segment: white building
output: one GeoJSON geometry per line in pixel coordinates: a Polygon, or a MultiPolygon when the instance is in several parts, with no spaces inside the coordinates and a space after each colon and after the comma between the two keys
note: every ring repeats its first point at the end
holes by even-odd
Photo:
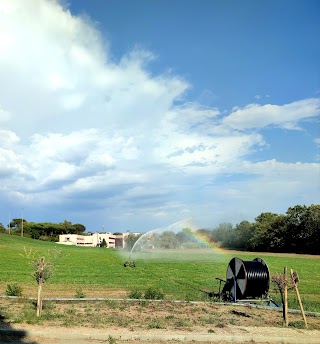
{"type": "Polygon", "coordinates": [[[104,238],[106,243],[106,247],[111,248],[119,247],[123,248],[123,234],[116,235],[106,232],[101,233],[97,232],[98,233],[90,233],[89,235],[67,234],[59,235],[59,243],[61,244],[78,246],[82,246],[95,247],[100,246],[104,238]]]}

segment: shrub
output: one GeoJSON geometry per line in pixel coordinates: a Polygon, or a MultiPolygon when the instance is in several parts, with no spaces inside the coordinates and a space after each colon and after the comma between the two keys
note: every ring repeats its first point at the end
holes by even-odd
{"type": "Polygon", "coordinates": [[[164,329],[165,327],[163,323],[158,319],[153,320],[150,324],[148,324],[147,328],[150,329],[164,329]]]}
{"type": "Polygon", "coordinates": [[[115,338],[113,338],[110,334],[108,338],[108,343],[111,344],[116,344],[116,342],[115,338]]]}
{"type": "Polygon", "coordinates": [[[296,328],[301,329],[305,328],[305,325],[303,321],[294,321],[289,323],[289,327],[293,327],[296,328]]]}
{"type": "Polygon", "coordinates": [[[147,299],[158,300],[162,300],[164,299],[164,295],[161,290],[160,290],[156,288],[149,287],[146,291],[144,295],[144,298],[147,299]]]}
{"type": "Polygon", "coordinates": [[[85,298],[86,296],[82,289],[80,288],[76,290],[75,298],[85,298]]]}
{"type": "Polygon", "coordinates": [[[192,324],[189,320],[185,319],[179,319],[175,322],[175,326],[178,327],[191,327],[192,325],[192,324]]]}
{"type": "Polygon", "coordinates": [[[8,284],[5,293],[8,296],[22,296],[22,288],[17,284],[11,284],[13,285],[8,284]]]}
{"type": "Polygon", "coordinates": [[[136,289],[132,291],[128,294],[128,298],[133,299],[141,299],[142,297],[142,292],[137,290],[138,289],[136,289]]]}

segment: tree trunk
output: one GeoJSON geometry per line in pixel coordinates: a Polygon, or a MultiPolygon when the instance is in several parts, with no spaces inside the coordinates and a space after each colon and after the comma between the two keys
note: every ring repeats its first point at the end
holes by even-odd
{"type": "Polygon", "coordinates": [[[37,317],[40,317],[42,312],[42,285],[43,283],[42,274],[44,267],[44,258],[42,258],[40,264],[39,279],[38,284],[38,288],[37,305],[37,317]]]}

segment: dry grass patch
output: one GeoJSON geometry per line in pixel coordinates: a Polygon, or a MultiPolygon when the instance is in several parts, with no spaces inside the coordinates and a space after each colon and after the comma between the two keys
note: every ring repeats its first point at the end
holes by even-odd
{"type": "MultiPolygon", "coordinates": [[[[40,324],[46,326],[58,326],[75,327],[73,326],[107,328],[111,326],[115,328],[138,329],[150,330],[155,329],[198,331],[208,331],[208,329],[221,328],[231,326],[282,327],[282,312],[241,306],[223,305],[218,305],[211,303],[177,303],[164,301],[160,302],[132,301],[102,301],[50,302],[45,302],[42,318],[36,318],[34,305],[30,301],[24,300],[2,299],[0,311],[2,316],[10,323],[40,324]]],[[[301,314],[289,314],[290,327],[301,328],[301,314]]],[[[309,329],[320,329],[320,323],[319,318],[308,316],[309,329]]]]}

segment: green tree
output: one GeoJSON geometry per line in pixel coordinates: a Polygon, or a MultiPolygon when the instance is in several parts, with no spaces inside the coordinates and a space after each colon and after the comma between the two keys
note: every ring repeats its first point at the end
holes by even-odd
{"type": "MultiPolygon", "coordinates": [[[[200,229],[196,231],[197,236],[201,238],[202,238],[205,243],[212,243],[214,241],[212,235],[212,231],[207,229],[200,229]]],[[[201,242],[200,246],[204,247],[208,246],[206,244],[202,243],[201,242]]]]}
{"type": "MultiPolygon", "coordinates": [[[[42,223],[28,222],[24,221],[24,231],[26,235],[32,237],[30,238],[51,241],[57,241],[60,234],[83,234],[86,228],[81,224],[76,224],[72,225],[71,222],[65,221],[62,223],[55,224],[57,223],[44,222],[42,223]]],[[[16,230],[17,232],[20,231],[20,227],[21,219],[18,219],[19,226],[19,230],[16,230]]]]}
{"type": "Polygon", "coordinates": [[[12,233],[18,235],[20,235],[22,226],[22,221],[23,223],[23,228],[25,231],[25,227],[27,223],[27,222],[24,218],[23,220],[20,218],[13,218],[9,225],[12,230],[12,233]]]}
{"type": "Polygon", "coordinates": [[[18,228],[21,222],[21,218],[17,219],[17,218],[13,219],[12,219],[9,225],[10,227],[10,228],[14,229],[18,228]]]}
{"type": "Polygon", "coordinates": [[[176,234],[176,238],[180,244],[182,244],[186,243],[190,240],[189,237],[190,239],[190,234],[191,230],[189,228],[185,228],[183,229],[179,232],[176,234]]]}
{"type": "Polygon", "coordinates": [[[72,226],[74,234],[76,234],[80,235],[84,233],[86,229],[86,227],[84,225],[80,224],[73,224],[72,226]]]}
{"type": "Polygon", "coordinates": [[[157,238],[156,243],[156,247],[168,249],[173,249],[179,247],[179,242],[177,238],[175,233],[171,231],[164,231],[164,232],[160,234],[157,238]]]}
{"type": "Polygon", "coordinates": [[[289,208],[287,212],[286,234],[287,250],[290,250],[290,252],[301,253],[314,253],[312,254],[320,253],[320,244],[319,240],[320,224],[320,205],[311,205],[310,207],[298,205],[297,206],[289,208]]]}
{"type": "Polygon", "coordinates": [[[232,225],[228,223],[221,224],[212,231],[212,237],[215,242],[220,242],[222,247],[241,249],[256,251],[289,252],[301,253],[320,254],[320,205],[316,205],[312,204],[311,206],[299,205],[288,208],[287,214],[278,214],[270,212],[265,212],[257,216],[254,223],[250,223],[244,220],[233,229],[232,225]]]}
{"type": "Polygon", "coordinates": [[[218,225],[212,232],[212,238],[214,242],[218,242],[220,243],[222,247],[228,248],[232,248],[234,246],[235,242],[235,231],[232,224],[230,223],[225,222],[218,225]]]}
{"type": "Polygon", "coordinates": [[[253,250],[258,251],[269,251],[270,232],[272,231],[272,227],[273,223],[278,216],[278,214],[269,212],[265,212],[256,217],[256,221],[254,225],[254,232],[253,236],[252,241],[251,240],[253,250]]]}
{"type": "Polygon", "coordinates": [[[65,221],[59,224],[62,226],[63,230],[63,234],[73,234],[71,233],[73,229],[72,227],[72,223],[66,220],[63,220],[65,221]]]}
{"type": "Polygon", "coordinates": [[[127,236],[126,236],[124,240],[125,244],[125,248],[130,251],[131,251],[131,250],[136,242],[141,236],[142,235],[136,235],[131,233],[127,236]]]}
{"type": "Polygon", "coordinates": [[[271,225],[271,227],[268,234],[266,238],[267,241],[266,244],[271,252],[282,252],[286,251],[286,225],[287,219],[285,215],[279,214],[273,221],[271,225]]]}
{"type": "Polygon", "coordinates": [[[242,250],[246,250],[248,251],[252,250],[252,241],[254,229],[253,225],[248,221],[243,221],[236,225],[235,230],[235,248],[242,250]]]}
{"type": "Polygon", "coordinates": [[[307,230],[305,234],[305,238],[304,238],[306,243],[305,245],[306,253],[319,254],[320,254],[320,205],[316,205],[312,204],[312,205],[308,207],[306,214],[305,225],[307,230]]]}
{"type": "Polygon", "coordinates": [[[4,224],[0,223],[0,233],[7,233],[6,228],[2,225],[4,224]]]}
{"type": "Polygon", "coordinates": [[[107,244],[106,240],[105,239],[104,237],[103,239],[99,246],[102,248],[104,248],[108,247],[107,244]]]}

